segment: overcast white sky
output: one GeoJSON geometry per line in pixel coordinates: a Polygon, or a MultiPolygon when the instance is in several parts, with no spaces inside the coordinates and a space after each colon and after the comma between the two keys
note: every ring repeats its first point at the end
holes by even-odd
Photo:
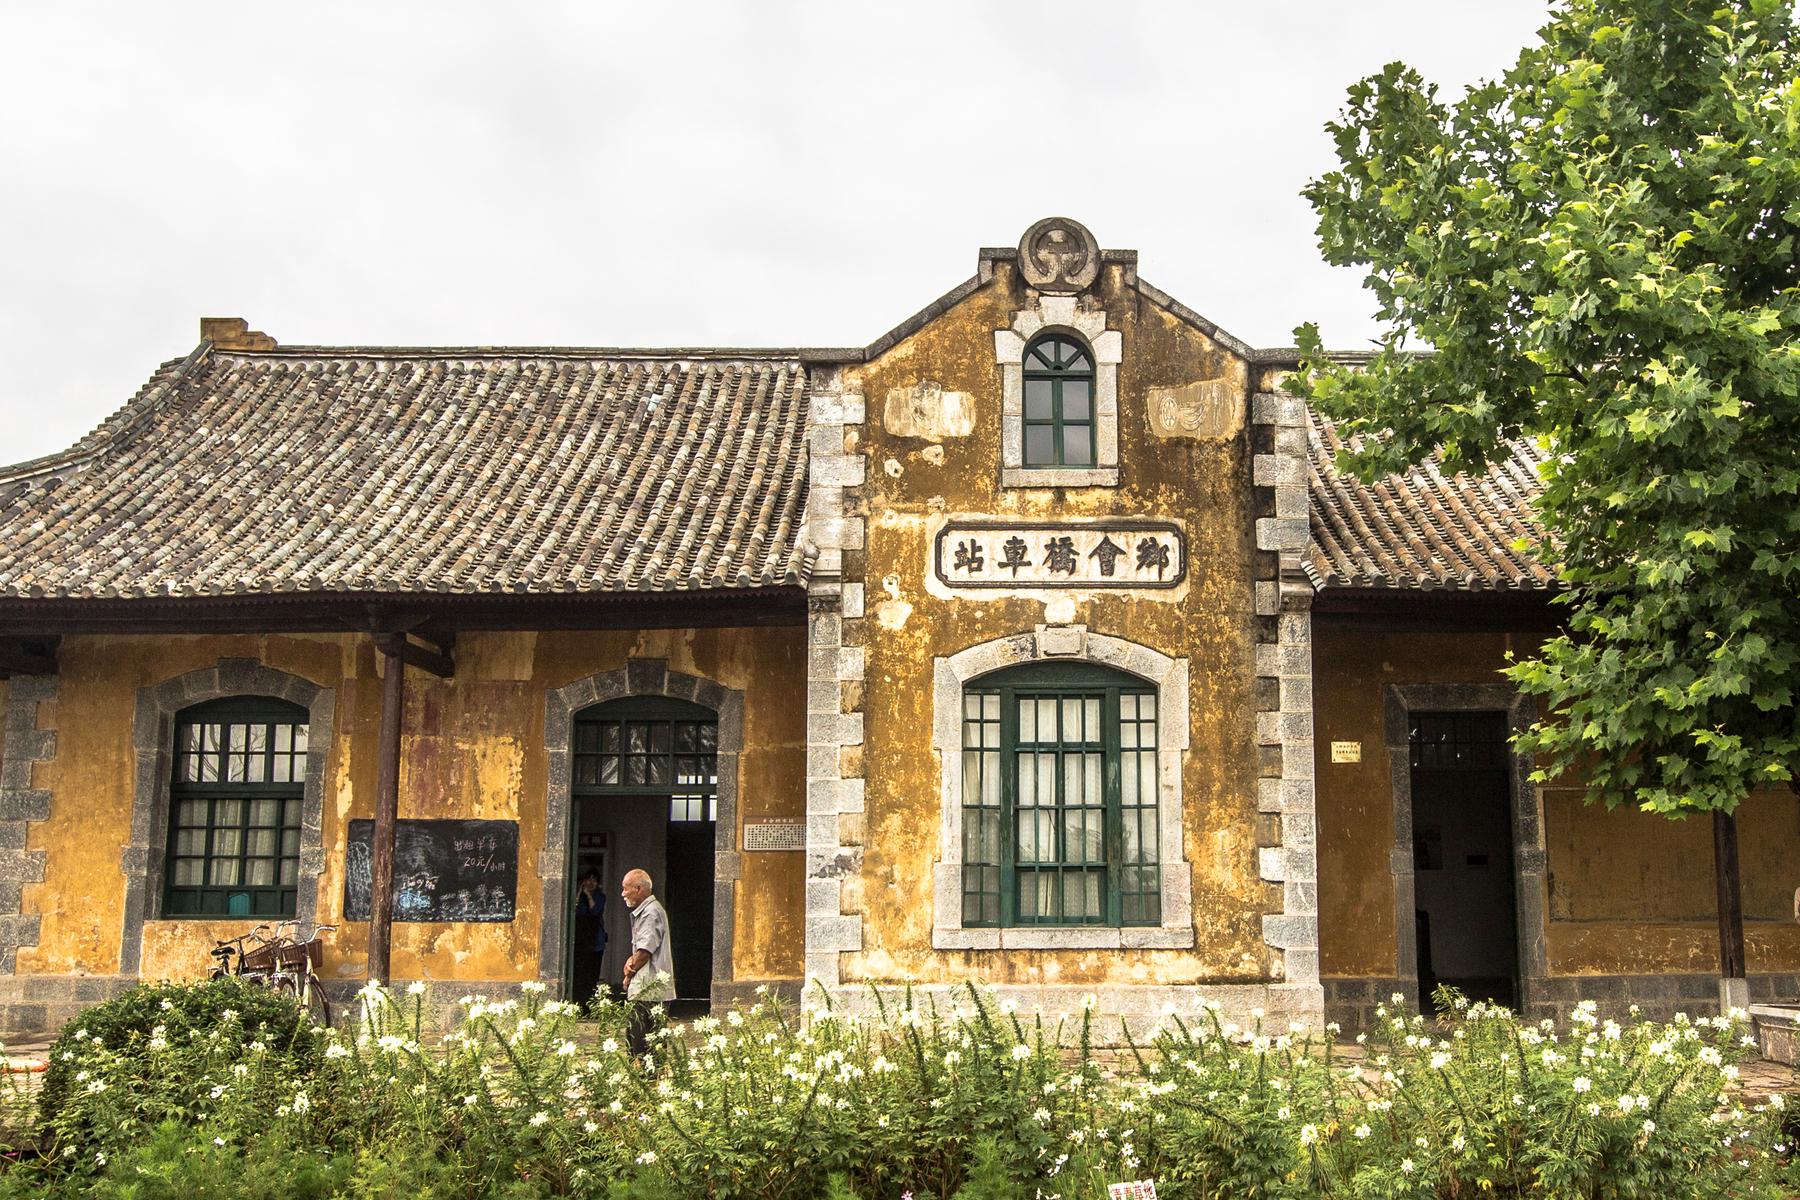
{"type": "Polygon", "coordinates": [[[1031,220],[1058,213],[1087,223],[1105,247],[1139,249],[1141,275],[1254,345],[1288,345],[1296,322],[1318,319],[1331,345],[1360,346],[1375,332],[1357,277],[1320,264],[1300,187],[1331,162],[1322,129],[1353,80],[1402,58],[1451,91],[1504,70],[1546,16],[1541,0],[1271,0],[1258,4],[885,3],[391,3],[219,4],[10,3],[0,8],[0,463],[61,449],[130,397],[156,364],[193,348],[201,315],[240,315],[286,344],[862,345],[973,273],[978,246],[1014,244],[1031,220]]]}

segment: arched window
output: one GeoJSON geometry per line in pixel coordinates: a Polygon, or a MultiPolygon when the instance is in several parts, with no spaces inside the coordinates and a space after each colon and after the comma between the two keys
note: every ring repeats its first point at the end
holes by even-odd
{"type": "Polygon", "coordinates": [[[717,781],[717,715],[703,706],[675,698],[646,696],[609,701],[582,711],[573,718],[572,792],[576,795],[667,793],[670,797],[670,820],[678,822],[715,820],[717,781]]]}
{"type": "Polygon", "coordinates": [[[1052,334],[1035,339],[1026,349],[1023,364],[1023,466],[1028,467],[1092,467],[1095,463],[1094,417],[1094,367],[1086,348],[1069,336],[1052,334]]]}
{"type": "Polygon", "coordinates": [[[1151,684],[1119,671],[1089,663],[1040,662],[1009,668],[971,681],[964,690],[962,753],[963,923],[965,927],[1036,925],[1158,925],[1161,920],[1158,826],[1157,692],[1151,684]]]}
{"type": "Polygon", "coordinates": [[[164,910],[166,916],[293,916],[296,910],[301,822],[310,719],[306,708],[270,697],[248,696],[215,700],[183,710],[176,717],[164,910]]]}

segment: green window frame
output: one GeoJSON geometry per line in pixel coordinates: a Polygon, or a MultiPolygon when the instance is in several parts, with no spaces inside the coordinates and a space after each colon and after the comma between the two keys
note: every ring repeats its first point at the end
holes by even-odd
{"type": "Polygon", "coordinates": [[[163,913],[169,917],[296,916],[300,841],[310,723],[307,709],[272,697],[248,696],[216,700],[182,710],[175,717],[163,913]]]}
{"type": "Polygon", "coordinates": [[[715,821],[718,777],[717,713],[705,707],[675,697],[628,697],[595,705],[576,714],[573,721],[571,788],[574,795],[668,795],[671,821],[715,821]]]}
{"type": "Polygon", "coordinates": [[[1096,466],[1093,359],[1086,347],[1065,334],[1048,334],[1035,339],[1027,348],[1023,361],[1023,430],[1022,463],[1026,468],[1087,467],[1096,466]]]}
{"type": "Polygon", "coordinates": [[[1157,694],[1155,687],[1138,678],[1095,664],[1041,663],[1009,668],[969,682],[963,690],[962,824],[963,920],[964,927],[1068,926],[1157,926],[1161,920],[1158,814],[1157,694]]]}

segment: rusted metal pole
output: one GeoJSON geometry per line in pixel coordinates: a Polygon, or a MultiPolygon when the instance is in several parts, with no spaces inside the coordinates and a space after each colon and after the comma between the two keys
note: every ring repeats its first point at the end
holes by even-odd
{"type": "Polygon", "coordinates": [[[370,915],[367,976],[369,980],[390,983],[391,932],[393,909],[393,888],[402,723],[405,694],[405,663],[401,655],[403,635],[376,635],[376,645],[385,659],[378,755],[377,785],[372,836],[370,915]]]}
{"type": "Polygon", "coordinates": [[[1746,979],[1746,958],[1743,921],[1737,821],[1735,815],[1714,809],[1713,818],[1715,863],[1717,886],[1721,977],[1726,980],[1746,979]]]}

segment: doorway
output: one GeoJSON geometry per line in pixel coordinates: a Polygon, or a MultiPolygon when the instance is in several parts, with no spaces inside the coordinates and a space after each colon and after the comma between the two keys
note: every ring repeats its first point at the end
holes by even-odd
{"type": "Polygon", "coordinates": [[[572,844],[567,905],[564,995],[584,1000],[596,993],[620,995],[618,984],[630,949],[630,914],[619,895],[623,875],[635,867],[651,874],[654,893],[668,912],[676,997],[671,1012],[685,1018],[708,1010],[712,986],[718,763],[716,712],[703,706],[673,697],[639,696],[594,705],[574,714],[571,744],[572,844]],[[596,949],[595,923],[580,898],[583,876],[597,869],[605,902],[599,921],[605,931],[604,950],[596,949]]]}
{"type": "Polygon", "coordinates": [[[1507,713],[1490,711],[1413,712],[1408,717],[1417,965],[1421,1003],[1429,1005],[1432,991],[1441,984],[1455,988],[1472,1000],[1487,1000],[1517,1009],[1520,992],[1507,713]]]}

